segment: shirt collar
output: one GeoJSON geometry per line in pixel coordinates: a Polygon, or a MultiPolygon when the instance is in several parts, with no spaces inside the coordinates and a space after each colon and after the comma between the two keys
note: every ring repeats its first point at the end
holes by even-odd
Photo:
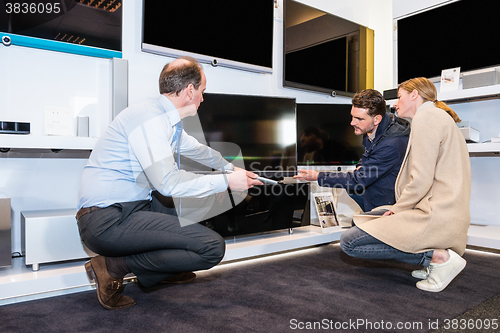
{"type": "Polygon", "coordinates": [[[371,143],[372,141],[373,143],[373,139],[374,140],[376,135],[376,131],[373,131],[368,135],[367,136],[371,143]]]}
{"type": "Polygon", "coordinates": [[[162,94],[161,94],[158,99],[159,102],[163,108],[165,112],[165,114],[169,120],[173,128],[177,123],[181,121],[180,115],[176,108],[173,104],[167,97],[162,94]]]}

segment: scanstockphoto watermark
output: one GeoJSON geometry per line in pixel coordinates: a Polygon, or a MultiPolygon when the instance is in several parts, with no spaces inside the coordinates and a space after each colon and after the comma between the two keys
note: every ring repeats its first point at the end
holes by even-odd
{"type": "Polygon", "coordinates": [[[328,319],[323,319],[319,321],[301,321],[297,319],[290,319],[289,328],[293,330],[336,330],[344,332],[350,330],[355,331],[359,330],[382,331],[393,330],[391,331],[403,330],[401,331],[422,330],[425,328],[432,328],[431,321],[428,324],[420,321],[396,322],[380,320],[381,321],[375,321],[364,319],[351,319],[344,321],[339,321],[328,319]]]}
{"type": "Polygon", "coordinates": [[[396,322],[388,321],[375,321],[364,319],[358,319],[342,321],[337,321],[329,319],[323,319],[319,321],[301,321],[297,319],[290,319],[289,328],[293,330],[335,330],[343,332],[351,330],[354,331],[358,330],[381,331],[391,331],[395,332],[399,331],[426,330],[436,330],[440,328],[447,330],[460,330],[465,332],[475,330],[492,330],[497,331],[500,327],[499,318],[489,319],[480,318],[476,319],[429,319],[425,321],[400,321],[396,322]]]}
{"type": "MultiPolygon", "coordinates": [[[[363,172],[356,175],[357,180],[351,173],[351,177],[346,177],[345,173],[328,170],[328,167],[319,167],[315,170],[319,172],[327,172],[327,178],[333,179],[338,178],[343,180],[333,184],[327,183],[320,184],[322,187],[334,189],[345,189],[349,194],[362,195],[366,192],[366,187],[364,183],[359,181],[360,180],[379,177],[379,168],[376,166],[371,166],[363,169],[363,172]]],[[[295,166],[279,167],[266,166],[262,168],[260,162],[251,162],[248,170],[268,178],[281,178],[290,177],[296,174],[298,170],[295,166]]],[[[273,191],[282,191],[282,189],[277,188],[273,191]]],[[[268,189],[264,189],[265,192],[268,189]]]]}

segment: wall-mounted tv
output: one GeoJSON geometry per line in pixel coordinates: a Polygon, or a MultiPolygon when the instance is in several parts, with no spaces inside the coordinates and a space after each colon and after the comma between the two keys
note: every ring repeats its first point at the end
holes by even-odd
{"type": "MultiPolygon", "coordinates": [[[[188,128],[197,128],[189,124],[197,117],[188,117],[183,120],[186,131],[197,138],[200,142],[205,142],[209,145],[219,142],[235,143],[240,149],[246,169],[268,177],[282,178],[290,173],[294,174],[296,166],[295,99],[277,97],[205,93],[204,102],[199,106],[198,117],[204,133],[191,133],[188,128]]],[[[231,150],[221,152],[229,161],[239,153],[231,150]]]]}
{"type": "Polygon", "coordinates": [[[453,2],[405,17],[397,19],[397,79],[399,83],[411,78],[423,76],[432,79],[441,77],[441,70],[460,67],[462,72],[498,66],[500,62],[497,49],[500,39],[498,32],[498,14],[500,10],[500,1],[482,1],[462,0],[453,2]],[[419,36],[419,42],[415,43],[415,33],[419,36]]]}
{"type": "Polygon", "coordinates": [[[307,104],[297,103],[297,163],[299,168],[302,166],[325,167],[335,170],[339,167],[354,166],[358,162],[365,150],[362,144],[362,136],[358,136],[354,134],[354,128],[350,125],[352,118],[350,113],[352,106],[349,104],[307,104]]]}
{"type": "Polygon", "coordinates": [[[373,30],[336,16],[292,0],[284,0],[283,38],[283,86],[286,87],[337,95],[353,96],[357,91],[373,87],[373,30]]]}
{"type": "Polygon", "coordinates": [[[67,0],[19,2],[0,0],[0,35],[5,46],[13,45],[31,47],[84,55],[108,58],[121,58],[122,40],[122,0],[105,0],[101,1],[83,0],[67,0]]]}
{"type": "Polygon", "coordinates": [[[143,11],[142,51],[176,57],[183,55],[189,55],[202,62],[209,63],[215,66],[222,66],[258,72],[272,73],[273,32],[274,0],[219,0],[215,1],[193,0],[187,3],[183,1],[143,0],[143,11]]]}

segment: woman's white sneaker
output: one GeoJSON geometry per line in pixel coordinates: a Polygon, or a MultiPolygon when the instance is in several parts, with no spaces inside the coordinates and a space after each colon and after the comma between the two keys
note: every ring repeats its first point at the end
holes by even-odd
{"type": "Polygon", "coordinates": [[[431,263],[429,267],[429,273],[428,277],[424,280],[417,282],[416,285],[419,289],[432,292],[439,292],[446,288],[451,281],[461,272],[466,265],[466,260],[450,249],[447,250],[450,255],[449,260],[441,264],[437,264],[431,263]]]}

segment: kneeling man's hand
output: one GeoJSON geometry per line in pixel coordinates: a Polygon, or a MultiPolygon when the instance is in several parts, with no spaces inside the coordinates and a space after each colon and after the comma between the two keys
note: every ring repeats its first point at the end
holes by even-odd
{"type": "Polygon", "coordinates": [[[256,185],[263,185],[262,181],[257,180],[257,175],[249,171],[239,168],[235,168],[235,172],[228,174],[229,187],[231,190],[238,191],[243,191],[256,185]]]}

